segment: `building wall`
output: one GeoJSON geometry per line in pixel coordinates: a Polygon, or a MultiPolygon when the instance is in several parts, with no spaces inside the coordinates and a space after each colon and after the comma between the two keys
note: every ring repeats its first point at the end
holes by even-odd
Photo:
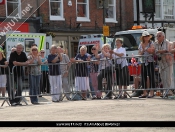
{"type": "Polygon", "coordinates": [[[5,17],[6,15],[6,10],[5,5],[0,5],[0,17],[5,17]]]}
{"type": "MultiPolygon", "coordinates": [[[[149,21],[149,18],[151,14],[149,12],[148,15],[147,20],[145,20],[145,13],[140,13],[143,12],[142,1],[143,0],[139,0],[139,8],[140,12],[139,13],[140,21],[140,25],[144,27],[151,28],[163,29],[163,28],[168,26],[168,27],[172,28],[171,27],[175,28],[175,16],[174,19],[170,19],[158,18],[154,17],[154,18],[153,22],[151,18],[149,21]]],[[[134,17],[134,22],[136,26],[137,20],[137,9],[136,0],[133,0],[134,14],[133,13],[134,17]]],[[[161,9],[160,9],[163,13],[164,11],[164,7],[161,9]]],[[[163,1],[162,2],[166,2],[165,0],[163,1]]],[[[161,1],[159,2],[161,3],[161,1]]],[[[153,14],[155,15],[155,13],[153,14]]],[[[161,12],[160,14],[162,14],[161,12]]]]}
{"type": "MultiPolygon", "coordinates": [[[[96,2],[96,0],[90,0],[89,9],[90,13],[90,22],[80,22],[76,21],[76,0],[72,0],[72,6],[69,7],[67,2],[69,1],[64,0],[64,15],[65,21],[50,21],[49,18],[49,0],[48,0],[41,6],[40,11],[41,15],[43,19],[43,23],[50,23],[50,25],[56,25],[59,27],[71,28],[75,28],[77,25],[77,23],[81,23],[81,29],[95,29],[95,22],[96,24],[97,22],[97,26],[96,28],[102,28],[103,24],[103,9],[97,9],[96,2]]],[[[116,0],[116,14],[118,23],[106,23],[106,25],[110,26],[113,30],[114,28],[117,30],[123,30],[130,29],[133,25],[134,18],[133,13],[133,0],[125,1],[127,0],[116,0]],[[119,20],[122,19],[122,21],[119,20]],[[121,1],[121,5],[120,3],[121,1]]]]}
{"type": "MultiPolygon", "coordinates": [[[[53,32],[57,35],[56,36],[53,40],[53,44],[59,45],[63,45],[65,49],[68,49],[68,52],[70,57],[74,57],[74,56],[76,52],[79,40],[80,35],[97,33],[102,34],[103,32],[102,28],[103,26],[103,9],[97,9],[96,0],[89,0],[89,16],[90,22],[80,22],[75,19],[77,19],[76,12],[76,0],[71,0],[72,2],[72,6],[68,6],[68,0],[63,0],[64,12],[64,16],[65,20],[63,21],[51,21],[49,17],[49,0],[47,0],[43,3],[43,0],[26,0],[23,2],[24,0],[22,0],[22,6],[22,10],[26,7],[28,3],[33,6],[33,10],[31,12],[33,13],[33,11],[39,6],[37,5],[41,5],[38,10],[34,12],[36,17],[33,17],[33,14],[27,13],[23,18],[23,19],[30,18],[26,21],[29,22],[30,32],[53,32]],[[37,23],[36,19],[38,19],[41,18],[41,30],[38,30],[40,27],[37,23]],[[81,23],[81,26],[78,28],[76,28],[78,23],[81,23]]],[[[116,19],[117,23],[106,23],[110,28],[110,35],[113,34],[118,31],[124,30],[131,29],[134,23],[133,6],[133,0],[116,0],[116,19]]],[[[2,22],[6,17],[5,5],[0,5],[1,10],[0,11],[0,21],[2,22]]]]}
{"type": "MultiPolygon", "coordinates": [[[[68,28],[75,28],[79,22],[76,21],[76,0],[72,0],[72,6],[69,7],[68,5],[68,1],[67,0],[63,0],[64,4],[64,15],[65,21],[50,21],[49,18],[49,0],[46,0],[38,10],[34,12],[34,10],[44,1],[40,0],[21,0],[22,4],[22,5],[21,9],[24,10],[28,3],[33,6],[33,10],[31,10],[32,14],[30,13],[24,14],[26,15],[22,17],[25,18],[32,16],[32,18],[34,13],[35,14],[36,18],[39,14],[42,18],[43,23],[48,23],[57,24],[57,26],[68,28]],[[39,9],[39,13],[38,11],[39,9]]],[[[115,28],[115,30],[124,30],[129,29],[132,27],[134,19],[133,10],[133,0],[116,0],[116,15],[118,23],[106,23],[106,25],[109,25],[112,29],[115,28]]],[[[94,29],[95,27],[95,23],[97,24],[96,26],[98,27],[95,28],[102,28],[103,24],[103,9],[97,9],[96,2],[96,0],[89,0],[90,4],[89,3],[90,13],[90,22],[81,22],[81,28],[88,29],[94,29]]],[[[5,5],[0,5],[1,10],[0,11],[0,17],[6,17],[6,12],[5,5]]]]}

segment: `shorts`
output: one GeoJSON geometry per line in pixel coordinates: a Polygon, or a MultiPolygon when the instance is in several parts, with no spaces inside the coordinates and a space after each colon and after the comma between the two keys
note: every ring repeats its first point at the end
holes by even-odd
{"type": "Polygon", "coordinates": [[[5,87],[6,87],[7,80],[6,75],[0,75],[0,88],[5,87]]]}

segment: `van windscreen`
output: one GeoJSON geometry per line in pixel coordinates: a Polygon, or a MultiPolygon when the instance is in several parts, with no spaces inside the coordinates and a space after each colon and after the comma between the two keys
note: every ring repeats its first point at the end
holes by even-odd
{"type": "MultiPolygon", "coordinates": [[[[137,50],[138,48],[139,43],[140,45],[140,38],[142,34],[140,33],[135,33],[131,34],[126,34],[116,35],[114,39],[114,43],[116,39],[120,39],[123,40],[123,46],[122,47],[126,48],[127,51],[137,50]]],[[[117,45],[114,45],[114,49],[116,46],[117,45]]]]}

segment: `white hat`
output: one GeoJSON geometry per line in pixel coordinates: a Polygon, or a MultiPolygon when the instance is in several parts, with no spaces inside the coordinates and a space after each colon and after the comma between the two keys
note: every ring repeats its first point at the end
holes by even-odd
{"type": "Polygon", "coordinates": [[[142,36],[150,36],[149,32],[148,31],[144,31],[142,34],[142,36]]]}

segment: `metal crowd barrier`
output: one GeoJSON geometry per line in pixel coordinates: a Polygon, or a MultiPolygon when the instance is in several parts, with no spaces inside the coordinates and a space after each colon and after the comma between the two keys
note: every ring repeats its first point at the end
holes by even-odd
{"type": "Polygon", "coordinates": [[[121,97],[123,93],[132,98],[131,91],[147,91],[154,90],[154,94],[157,91],[164,91],[163,97],[164,99],[171,90],[172,93],[175,88],[174,85],[174,76],[173,65],[174,61],[173,58],[171,59],[170,54],[164,54],[161,59],[165,62],[169,59],[171,61],[171,65],[162,65],[160,62],[161,61],[158,54],[156,60],[154,55],[154,60],[153,67],[143,65],[141,61],[142,60],[151,56],[143,56],[139,55],[130,57],[124,57],[112,60],[109,59],[92,61],[84,61],[80,62],[72,63],[71,67],[68,72],[70,74],[66,77],[65,84],[68,85],[67,88],[68,89],[62,88],[62,83],[64,76],[60,72],[58,77],[56,73],[60,71],[53,70],[52,77],[49,76],[51,69],[60,68],[60,66],[66,67],[67,63],[55,64],[45,64],[38,67],[42,67],[43,66],[50,69],[44,70],[42,68],[41,75],[36,80],[35,75],[35,71],[37,74],[40,69],[36,70],[37,65],[19,66],[13,66],[11,73],[9,67],[7,67],[6,78],[7,76],[7,88],[10,96],[5,95],[5,97],[0,97],[2,99],[4,99],[2,107],[6,101],[10,106],[8,100],[13,98],[24,101],[25,104],[28,105],[25,97],[52,96],[52,101],[62,101],[65,97],[69,100],[79,100],[84,99],[88,96],[93,99],[94,96],[98,97],[102,99],[110,99],[114,96],[115,100],[121,97]],[[112,62],[110,66],[103,71],[100,71],[102,75],[98,75],[97,70],[95,72],[92,65],[98,62],[104,66],[102,67],[107,67],[107,61],[109,60],[112,62]],[[125,59],[129,65],[122,71],[116,63],[122,64],[125,59]],[[31,93],[30,87],[34,87],[31,81],[37,83],[37,90],[31,93]],[[137,88],[131,88],[136,78],[140,79],[137,88]],[[163,78],[164,80],[160,77],[160,72],[164,72],[167,78],[163,78]],[[141,74],[145,71],[146,77],[141,74]],[[121,86],[125,86],[125,88],[121,90],[121,86]],[[31,68],[36,69],[32,72],[31,68]],[[168,71],[164,70],[169,67],[168,71]],[[164,66],[164,68],[164,69],[159,70],[164,66]],[[145,89],[141,87],[144,85],[145,89]],[[87,90],[89,92],[84,92],[87,90]],[[92,73],[94,74],[92,77],[92,73]],[[161,88],[161,84],[163,87],[161,88]],[[148,80],[148,82],[145,81],[148,80]]]}
{"type": "MultiPolygon", "coordinates": [[[[160,55],[143,55],[145,56],[138,55],[131,57],[124,57],[113,60],[113,63],[110,68],[112,73],[112,74],[108,72],[109,68],[104,71],[111,76],[104,77],[102,77],[106,79],[111,81],[111,88],[106,89],[105,86],[107,82],[104,83],[103,88],[102,87],[100,91],[98,88],[98,91],[102,92],[106,92],[103,98],[104,100],[110,93],[110,97],[112,95],[117,98],[120,98],[123,93],[123,92],[131,98],[133,97],[127,92],[129,91],[149,91],[153,90],[155,96],[155,91],[158,97],[159,96],[162,90],[165,93],[161,96],[164,98],[168,95],[169,92],[173,93],[174,89],[174,80],[173,65],[174,61],[172,57],[172,55],[167,53],[168,54],[161,55],[164,64],[160,64],[161,60],[157,60],[160,55]],[[119,73],[116,73],[116,67],[115,65],[117,60],[124,60],[122,59],[126,59],[129,64],[124,73],[126,74],[128,72],[127,76],[128,75],[133,77],[133,82],[129,77],[129,86],[127,81],[126,84],[122,84],[123,86],[127,86],[127,87],[126,89],[119,89],[119,85],[117,85],[117,82],[121,80],[126,80],[126,78],[120,78],[123,77],[127,77],[123,75],[121,75],[120,70],[119,69],[119,73]],[[128,86],[131,87],[131,86],[134,82],[135,77],[140,79],[138,89],[133,89],[129,88],[128,90],[128,86]],[[141,60],[147,59],[152,56],[153,58],[153,62],[148,65],[143,64],[141,60]],[[163,80],[160,75],[164,71],[169,73],[163,73],[168,77],[163,80]],[[131,63],[132,58],[135,58],[135,61],[131,63]],[[168,58],[171,62],[171,64],[168,64],[168,58]],[[168,71],[164,70],[168,68],[168,71]],[[120,92],[119,94],[116,92],[120,92]],[[154,57],[156,56],[157,58],[154,57]],[[144,74],[142,73],[145,72],[144,74]],[[147,76],[142,76],[145,75],[147,76]],[[168,82],[170,83],[165,83],[168,82]]],[[[82,62],[77,62],[79,63],[83,63],[87,65],[88,67],[88,63],[93,62],[91,61],[84,61],[82,62]]],[[[97,60],[100,61],[106,61],[104,60],[97,60]]],[[[92,90],[91,93],[93,92],[92,90]]]]}
{"type": "Polygon", "coordinates": [[[8,66],[7,67],[4,65],[0,65],[0,87],[1,93],[0,91],[1,96],[0,94],[0,99],[4,101],[2,103],[1,106],[2,107],[6,101],[9,106],[10,106],[8,99],[9,101],[9,97],[6,91],[7,90],[8,92],[8,88],[9,89],[11,85],[10,80],[10,70],[8,66]],[[3,91],[2,90],[4,90],[4,94],[3,91]]]}
{"type": "MultiPolygon", "coordinates": [[[[129,74],[135,78],[140,78],[140,85],[137,87],[141,87],[138,89],[134,89],[134,91],[142,91],[146,90],[147,91],[154,90],[154,92],[157,91],[159,91],[158,97],[160,93],[160,91],[164,91],[164,93],[161,97],[165,98],[169,92],[173,93],[172,91],[175,89],[174,84],[174,76],[173,67],[174,59],[172,56],[172,54],[166,53],[168,54],[159,55],[161,54],[155,55],[146,55],[144,56],[138,55],[131,57],[125,57],[121,59],[127,59],[127,62],[131,63],[131,60],[133,64],[129,64],[128,68],[129,70],[129,74]],[[151,67],[151,64],[147,65],[147,66],[140,61],[141,60],[147,59],[152,56],[154,58],[154,62],[151,67]],[[146,89],[143,89],[142,86],[147,87],[146,89]],[[149,80],[148,85],[146,81],[146,80],[149,80]],[[164,78],[161,78],[161,73],[164,78]],[[145,74],[147,74],[147,76],[142,76],[145,74]],[[148,73],[142,73],[146,71],[148,73]],[[163,62],[163,63],[160,62],[164,61],[163,62]],[[163,76],[166,75],[166,77],[163,76]],[[134,62],[133,60],[134,57],[134,62]],[[162,58],[159,58],[160,57],[162,58]]],[[[133,89],[122,89],[122,92],[130,91],[132,90],[133,92],[133,89]]],[[[131,85],[131,81],[129,84],[131,85]]],[[[117,96],[120,97],[120,96],[121,95],[117,96]]],[[[131,97],[130,95],[129,97],[131,97]]],[[[149,60],[148,61],[149,63],[149,60]]]]}
{"type": "MultiPolygon", "coordinates": [[[[26,105],[28,105],[26,99],[25,101],[25,97],[30,97],[30,98],[34,97],[49,96],[61,96],[58,100],[53,100],[56,101],[62,101],[63,99],[66,95],[71,93],[71,91],[67,92],[67,91],[65,92],[62,88],[62,79],[63,78],[60,72],[59,75],[58,79],[56,74],[52,76],[52,78],[50,77],[48,67],[53,68],[62,65],[67,65],[65,64],[45,64],[40,66],[33,64],[31,64],[27,66],[14,66],[12,70],[12,76],[11,81],[12,79],[12,85],[11,90],[12,92],[14,88],[16,88],[17,93],[13,92],[12,97],[15,98],[19,98],[23,101],[24,101],[26,105]],[[58,86],[55,87],[55,84],[53,89],[51,89],[51,86],[56,83],[58,86]],[[45,69],[41,70],[41,68],[43,66],[48,69],[44,70],[45,69]]],[[[68,83],[67,83],[68,85],[70,84],[68,83]]],[[[32,98],[31,101],[32,103],[32,98]]]]}

